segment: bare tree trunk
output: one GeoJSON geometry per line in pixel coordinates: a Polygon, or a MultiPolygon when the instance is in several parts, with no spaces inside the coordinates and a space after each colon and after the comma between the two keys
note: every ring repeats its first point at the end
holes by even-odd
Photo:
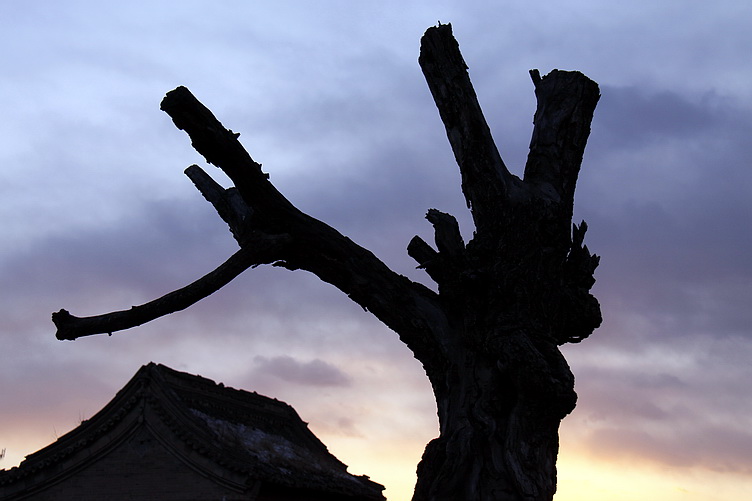
{"type": "Polygon", "coordinates": [[[394,330],[424,366],[435,393],[441,434],[428,445],[419,466],[414,501],[465,500],[550,501],[555,493],[559,422],[575,407],[574,378],[558,346],[587,338],[602,321],[597,300],[589,293],[598,259],[583,244],[586,224],[572,225],[574,190],[599,93],[598,86],[581,73],[555,70],[542,78],[536,70],[531,71],[538,103],[532,140],[523,180],[511,174],[502,161],[482,113],[450,25],[439,25],[424,34],[419,62],[436,103],[462,175],[462,189],[475,222],[475,237],[465,245],[454,217],[431,208],[426,217],[434,227],[436,250],[417,236],[408,244],[408,252],[438,285],[438,293],[395,273],[369,252],[324,223],[301,212],[278,192],[239,142],[238,135],[227,129],[183,86],[168,93],[161,105],[177,126],[187,132],[195,149],[229,176],[235,186],[225,190],[196,165],[185,172],[228,225],[241,249],[213,272],[190,285],[144,305],[96,317],[78,318],[63,310],[52,315],[60,340],[126,329],[186,307],[217,290],[247,268],[263,264],[306,270],[335,286],[394,330]]]}
{"type": "Polygon", "coordinates": [[[452,367],[448,373],[447,384],[453,384],[447,395],[437,398],[441,425],[441,434],[428,445],[418,469],[418,482],[413,500],[536,500],[551,499],[555,491],[556,479],[555,463],[558,450],[558,425],[567,409],[557,408],[556,396],[564,400],[568,396],[570,409],[574,406],[574,392],[570,385],[568,395],[540,395],[529,399],[530,391],[535,391],[528,382],[520,381],[519,374],[510,374],[500,369],[497,361],[490,357],[466,356],[463,367],[452,367]]]}
{"type": "Polygon", "coordinates": [[[589,293],[598,259],[582,246],[586,224],[571,228],[574,189],[599,92],[596,84],[579,73],[555,71],[541,79],[537,71],[531,71],[539,106],[524,181],[510,174],[499,156],[466,71],[466,66],[448,25],[427,31],[423,40],[420,63],[435,100],[462,173],[462,186],[477,229],[473,239],[463,248],[451,216],[433,211],[427,217],[435,225],[438,254],[432,254],[425,243],[414,239],[408,250],[438,283],[443,308],[450,320],[455,344],[437,366],[426,364],[439,408],[440,436],[429,444],[420,464],[414,500],[551,500],[555,492],[559,423],[576,405],[573,376],[557,345],[586,338],[601,322],[598,303],[589,293]]]}

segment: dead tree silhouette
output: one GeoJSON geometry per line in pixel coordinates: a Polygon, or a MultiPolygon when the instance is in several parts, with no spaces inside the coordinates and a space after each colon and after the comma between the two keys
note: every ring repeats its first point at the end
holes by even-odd
{"type": "Polygon", "coordinates": [[[168,93],[160,106],[189,137],[195,150],[226,173],[235,185],[225,190],[195,164],[185,172],[226,223],[241,248],[218,268],[190,285],[140,306],[99,316],[78,318],[63,310],[53,314],[59,340],[124,330],[185,308],[218,290],[246,269],[263,264],[310,272],[336,287],[395,331],[423,365],[435,393],[441,434],[429,443],[419,465],[414,500],[551,500],[555,491],[559,423],[575,406],[574,378],[558,346],[583,340],[601,323],[600,306],[590,293],[599,259],[583,245],[586,224],[572,225],[574,190],[599,93],[598,85],[580,73],[555,70],[542,78],[536,69],[530,72],[538,101],[530,149],[522,180],[509,172],[498,153],[474,91],[450,24],[429,28],[422,39],[419,62],[437,106],[461,172],[462,188],[476,228],[473,238],[465,244],[454,216],[431,209],[426,217],[435,230],[435,249],[416,235],[406,250],[438,285],[438,293],[392,271],[372,253],[324,223],[300,211],[278,191],[239,142],[237,133],[227,129],[183,86],[168,93]]]}

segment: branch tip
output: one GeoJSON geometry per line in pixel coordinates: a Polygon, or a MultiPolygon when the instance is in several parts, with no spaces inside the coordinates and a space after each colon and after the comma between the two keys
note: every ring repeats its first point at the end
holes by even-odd
{"type": "Polygon", "coordinates": [[[533,82],[534,86],[538,86],[542,79],[540,75],[540,73],[538,69],[533,69],[529,70],[529,73],[533,82]]]}

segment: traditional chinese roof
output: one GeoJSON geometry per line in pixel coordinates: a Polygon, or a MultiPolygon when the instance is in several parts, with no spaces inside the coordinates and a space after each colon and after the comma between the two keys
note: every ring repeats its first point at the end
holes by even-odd
{"type": "Polygon", "coordinates": [[[151,363],[142,367],[102,410],[70,432],[62,436],[52,444],[30,455],[17,467],[0,471],[0,499],[12,484],[22,482],[27,486],[35,477],[46,482],[58,477],[74,475],[81,465],[106,454],[130,435],[135,427],[144,425],[186,463],[220,483],[243,489],[255,482],[264,482],[295,489],[305,489],[346,499],[383,500],[382,486],[371,481],[365,476],[355,476],[347,473],[347,466],[335,458],[288,404],[255,393],[231,388],[202,377],[179,372],[162,365],[151,363]]]}

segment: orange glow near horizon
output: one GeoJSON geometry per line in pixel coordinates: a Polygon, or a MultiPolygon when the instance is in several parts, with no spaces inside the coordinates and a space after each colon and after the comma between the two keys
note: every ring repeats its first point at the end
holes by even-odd
{"type": "MultiPolygon", "coordinates": [[[[561,451],[558,462],[558,491],[553,501],[632,501],[636,499],[643,501],[727,501],[745,499],[752,490],[752,477],[738,474],[688,469],[672,468],[651,463],[634,462],[630,464],[605,461],[572,451],[561,451]]],[[[389,501],[409,501],[412,496],[415,480],[415,470],[425,444],[416,441],[409,443],[385,440],[379,441],[370,441],[362,437],[327,436],[322,438],[332,453],[350,466],[349,471],[354,474],[367,474],[372,480],[386,485],[385,495],[389,501]]],[[[55,441],[35,440],[30,437],[19,437],[6,445],[6,454],[0,465],[3,469],[9,469],[18,464],[26,456],[55,441]]]]}
{"type": "Polygon", "coordinates": [[[571,452],[560,454],[557,464],[558,470],[558,491],[553,501],[632,501],[636,499],[643,501],[727,501],[745,499],[752,489],[752,477],[699,469],[675,468],[650,462],[635,461],[629,464],[625,462],[611,462],[571,452]]]}
{"type": "MultiPolygon", "coordinates": [[[[752,490],[752,477],[697,469],[675,468],[654,463],[636,461],[630,464],[606,461],[570,450],[560,454],[558,462],[558,490],[553,501],[632,501],[638,499],[642,501],[728,501],[745,499],[752,490]]],[[[355,474],[367,474],[372,480],[386,485],[385,495],[389,501],[410,501],[416,479],[415,470],[425,444],[417,441],[407,444],[390,441],[369,442],[365,439],[352,439],[330,436],[324,440],[332,453],[350,466],[349,471],[355,474]]]]}

